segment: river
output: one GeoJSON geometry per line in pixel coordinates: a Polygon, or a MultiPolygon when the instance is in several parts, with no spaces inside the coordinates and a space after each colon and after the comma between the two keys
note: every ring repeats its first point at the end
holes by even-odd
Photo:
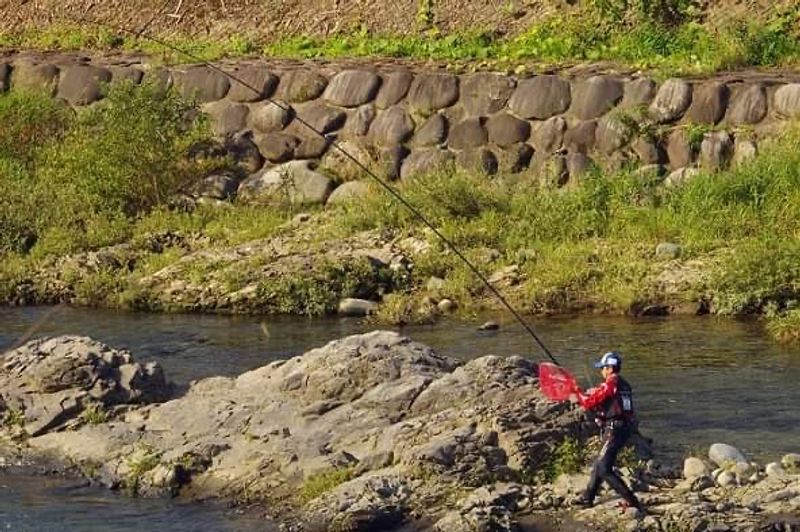
{"type": "MultiPolygon", "coordinates": [[[[571,367],[585,386],[598,377],[589,364],[605,350],[617,349],[625,355],[625,375],[634,387],[642,432],[656,439],[656,450],[662,458],[677,459],[688,449],[698,449],[716,441],[731,443],[759,461],[772,460],[789,451],[800,452],[800,349],[772,343],[757,322],[716,319],[712,317],[627,318],[583,316],[532,320],[533,327],[563,365],[571,367]]],[[[289,357],[343,336],[370,330],[375,327],[356,319],[322,319],[146,314],[78,309],[26,308],[0,308],[0,352],[15,344],[21,337],[63,334],[86,334],[116,347],[129,348],[138,361],[157,360],[171,380],[181,383],[213,375],[235,375],[277,359],[289,357]]],[[[168,526],[174,531],[176,521],[186,525],[186,530],[264,530],[262,521],[207,505],[135,500],[55,478],[47,482],[5,475],[0,477],[0,526],[12,530],[65,530],[96,530],[133,531],[168,526]]],[[[483,316],[473,321],[444,321],[434,325],[406,327],[401,332],[445,354],[464,361],[484,354],[519,355],[542,360],[531,338],[508,316],[483,316]],[[489,317],[501,323],[498,331],[476,331],[478,324],[489,317]]]]}

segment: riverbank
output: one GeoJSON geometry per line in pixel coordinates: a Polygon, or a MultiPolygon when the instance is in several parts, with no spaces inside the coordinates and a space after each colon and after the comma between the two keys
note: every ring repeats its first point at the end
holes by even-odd
{"type": "Polygon", "coordinates": [[[586,511],[565,510],[564,504],[586,480],[581,474],[592,454],[591,427],[570,404],[551,404],[538,393],[535,365],[519,357],[485,356],[462,364],[394,333],[378,331],[337,340],[292,359],[272,363],[233,378],[213,377],[193,382],[188,389],[172,388],[156,364],[139,364],[127,353],[85,338],[65,337],[35,341],[5,355],[1,373],[4,446],[38,461],[43,456],[59,458],[98,483],[144,496],[174,495],[263,503],[293,530],[366,530],[397,527],[413,521],[423,529],[455,531],[490,525],[499,530],[513,530],[517,523],[567,520],[594,530],[618,530],[620,524],[633,530],[686,529],[714,524],[738,531],[754,526],[797,526],[791,517],[800,504],[796,454],[784,457],[783,464],[753,465],[735,450],[713,445],[707,458],[666,467],[628,453],[622,470],[651,510],[642,521],[620,513],[613,500],[602,498],[597,508],[586,511]]]}

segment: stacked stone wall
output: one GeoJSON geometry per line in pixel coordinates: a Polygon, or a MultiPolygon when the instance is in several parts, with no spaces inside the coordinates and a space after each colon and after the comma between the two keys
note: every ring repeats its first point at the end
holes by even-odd
{"type": "MultiPolygon", "coordinates": [[[[272,170],[279,165],[311,174],[318,164],[344,181],[359,178],[360,171],[330,145],[337,140],[360,160],[392,179],[404,179],[450,164],[491,175],[526,172],[559,186],[575,180],[595,163],[611,171],[626,164],[641,165],[670,184],[692,176],[695,167],[717,170],[756,154],[758,140],[774,131],[778,121],[800,118],[800,80],[765,75],[735,78],[669,79],[661,83],[639,74],[547,74],[524,78],[489,72],[460,74],[390,65],[335,65],[245,61],[218,65],[248,86],[203,65],[157,67],[140,60],[23,54],[0,56],[0,89],[43,89],[73,106],[90,105],[102,98],[102,84],[124,78],[135,83],[151,79],[198,100],[211,118],[215,134],[246,154],[251,190],[261,190],[258,183],[280,180],[272,170]],[[302,122],[313,125],[323,136],[312,133],[302,122]]],[[[325,185],[320,188],[325,199],[335,187],[325,185]]]]}

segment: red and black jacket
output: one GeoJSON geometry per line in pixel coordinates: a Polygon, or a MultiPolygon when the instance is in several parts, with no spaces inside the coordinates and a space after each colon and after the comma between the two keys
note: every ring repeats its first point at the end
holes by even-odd
{"type": "Polygon", "coordinates": [[[635,420],[632,389],[629,383],[617,374],[612,374],[599,386],[589,391],[588,395],[584,395],[579,389],[577,395],[580,406],[586,410],[594,410],[599,420],[605,424],[615,426],[621,426],[633,424],[635,420]]]}

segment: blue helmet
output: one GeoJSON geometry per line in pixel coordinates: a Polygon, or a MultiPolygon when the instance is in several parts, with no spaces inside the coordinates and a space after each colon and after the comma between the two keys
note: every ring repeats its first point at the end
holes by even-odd
{"type": "Polygon", "coordinates": [[[611,351],[604,354],[600,360],[594,364],[594,368],[613,367],[620,369],[622,365],[622,356],[619,352],[611,351]]]}

